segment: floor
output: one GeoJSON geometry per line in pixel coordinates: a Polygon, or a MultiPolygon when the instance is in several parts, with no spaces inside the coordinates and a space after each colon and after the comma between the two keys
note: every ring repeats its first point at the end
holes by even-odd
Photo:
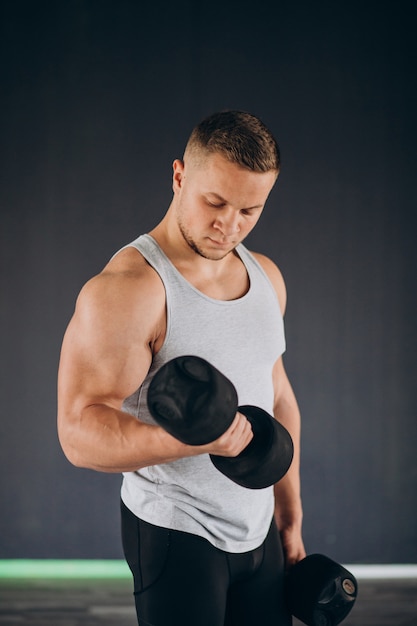
{"type": "MultiPolygon", "coordinates": [[[[130,581],[125,579],[83,580],[18,579],[0,581],[0,626],[28,625],[37,626],[137,626],[133,604],[130,581]]],[[[417,626],[417,579],[391,580],[359,580],[359,595],[353,610],[343,623],[344,626],[417,626]]],[[[294,620],[294,626],[300,626],[301,622],[294,620]]]]}

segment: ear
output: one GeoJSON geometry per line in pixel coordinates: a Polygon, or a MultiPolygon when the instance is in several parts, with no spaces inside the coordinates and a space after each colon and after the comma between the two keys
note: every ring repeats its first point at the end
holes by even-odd
{"type": "Polygon", "coordinates": [[[181,159],[176,159],[173,163],[173,185],[172,185],[174,193],[181,189],[184,177],[184,163],[181,159]]]}

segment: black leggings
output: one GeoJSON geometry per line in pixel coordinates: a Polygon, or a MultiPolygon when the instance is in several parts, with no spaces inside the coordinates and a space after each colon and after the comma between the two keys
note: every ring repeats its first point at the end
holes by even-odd
{"type": "Polygon", "coordinates": [[[122,502],[122,537],[125,556],[134,578],[134,593],[139,626],[291,626],[292,619],[285,605],[283,594],[284,562],[281,541],[276,525],[272,524],[265,542],[257,549],[244,553],[228,553],[216,548],[203,538],[184,532],[158,527],[138,519],[122,502]]]}

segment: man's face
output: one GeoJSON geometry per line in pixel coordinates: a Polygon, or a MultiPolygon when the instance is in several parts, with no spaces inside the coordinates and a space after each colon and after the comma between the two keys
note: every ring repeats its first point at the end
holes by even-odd
{"type": "Polygon", "coordinates": [[[272,171],[264,173],[253,172],[228,161],[219,154],[211,154],[198,163],[191,158],[184,163],[178,160],[174,162],[173,190],[175,195],[174,208],[178,227],[186,244],[199,255],[210,260],[220,260],[232,251],[247,236],[257,223],[267,199],[276,179],[276,173],[272,171]]]}

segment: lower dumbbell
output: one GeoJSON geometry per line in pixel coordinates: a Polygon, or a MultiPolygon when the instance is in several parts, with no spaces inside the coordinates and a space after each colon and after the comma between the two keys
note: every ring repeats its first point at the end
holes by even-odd
{"type": "Polygon", "coordinates": [[[311,554],[294,565],[289,569],[286,580],[286,598],[289,610],[296,617],[308,626],[335,626],[345,619],[353,607],[357,596],[358,586],[356,579],[347,569],[322,554],[311,554]]]}

